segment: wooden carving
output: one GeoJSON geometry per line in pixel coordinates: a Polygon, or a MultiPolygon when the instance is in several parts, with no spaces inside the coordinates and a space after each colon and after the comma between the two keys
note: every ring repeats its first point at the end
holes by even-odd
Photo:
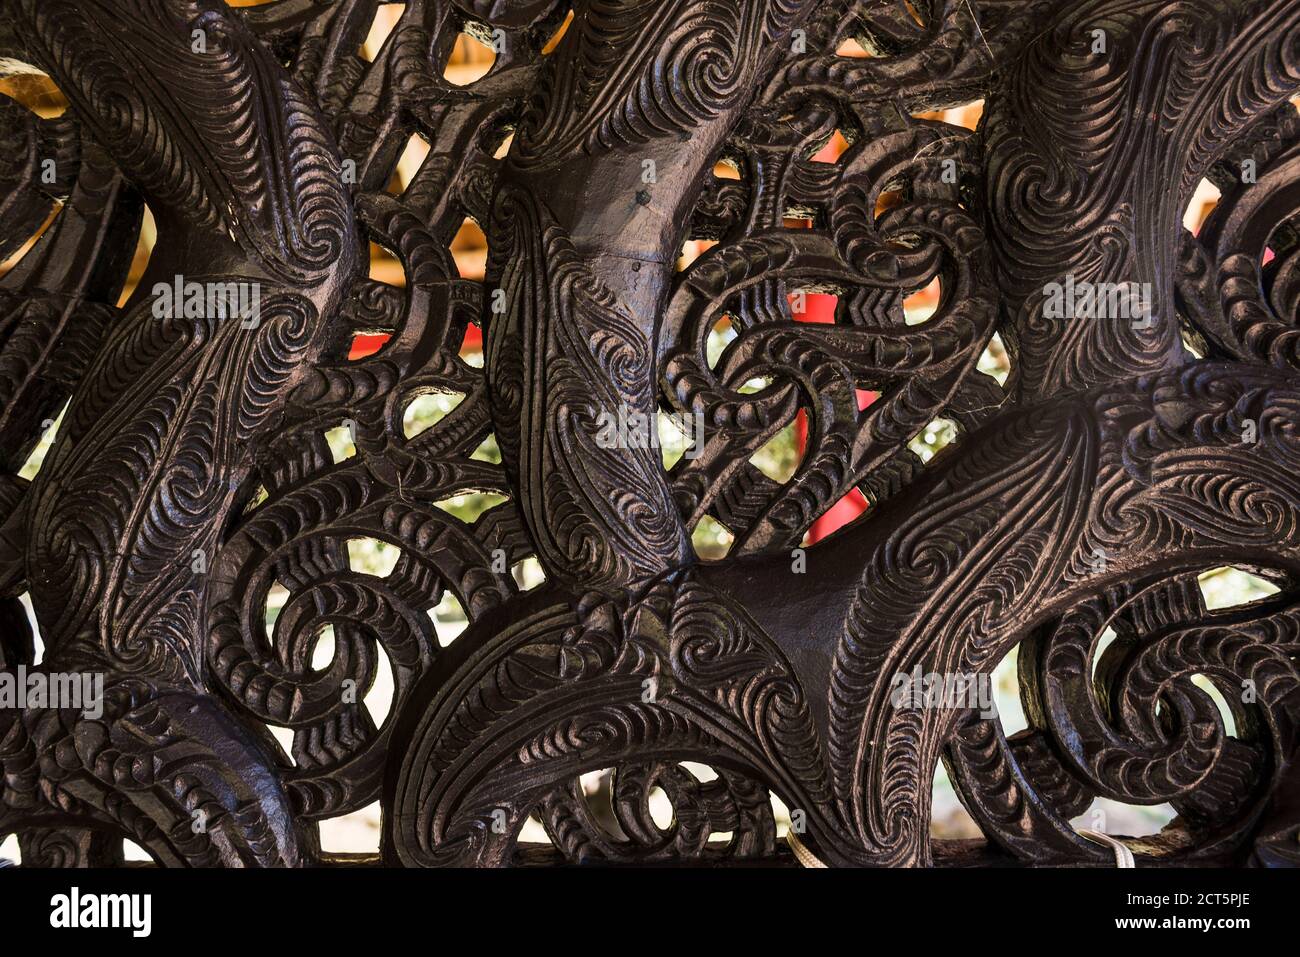
{"type": "Polygon", "coordinates": [[[373,61],[358,56],[380,0],[0,0],[0,70],[45,72],[71,103],[52,120],[0,99],[0,255],[9,256],[53,220],[0,283],[0,673],[102,677],[100,714],[55,701],[0,707],[0,835],[18,833],[26,864],[115,864],[126,837],[166,865],[293,866],[323,863],[316,823],[382,800],[385,862],[417,866],[782,859],[770,797],[799,813],[801,848],[829,865],[934,865],[962,859],[1107,866],[1114,853],[1070,826],[1097,796],[1177,809],[1163,833],[1130,844],[1141,862],[1300,864],[1300,113],[1300,0],[409,0],[373,61]],[[899,675],[986,676],[1017,645],[1025,731],[966,707],[910,706],[896,695],[899,675]],[[931,783],[940,760],[987,841],[981,848],[938,846],[929,836],[931,783]],[[1224,564],[1248,569],[1280,590],[1248,605],[1207,611],[1196,575],[1224,564]],[[791,479],[773,481],[750,458],[800,416],[807,446],[791,479]],[[493,46],[493,69],[470,86],[453,86],[441,70],[463,31],[493,46]],[[670,468],[639,428],[667,412],[692,425],[700,441],[670,468]],[[461,279],[448,247],[467,216],[488,234],[486,280],[461,279]],[[463,397],[433,428],[408,439],[401,414],[416,395],[436,391],[463,397]],[[350,570],[346,542],[363,535],[401,549],[387,578],[350,570]],[[825,541],[804,546],[811,525],[854,489],[870,503],[865,515],[825,541]],[[467,611],[469,630],[444,649],[426,614],[449,591],[467,611]],[[145,276],[119,307],[145,205],[159,230],[145,276]],[[958,423],[957,442],[923,464],[908,441],[939,416],[958,423]],[[393,676],[393,708],[379,726],[360,702],[384,657],[393,676]],[[725,560],[698,561],[691,533],[707,517],[735,537],[725,560]],[[832,324],[797,322],[789,298],[812,291],[839,297],[832,324]],[[608,768],[616,836],[591,807],[578,778],[608,768]],[[1206,178],[1223,196],[1199,235],[1181,225],[1189,199],[1206,178]],[[469,490],[506,497],[470,524],[436,505],[469,490]],[[402,191],[386,189],[412,134],[429,143],[429,157],[402,191]],[[16,473],[65,401],[62,425],[35,480],[16,473]],[[903,299],[939,279],[939,308],[920,324],[905,322],[903,299]],[[401,261],[403,288],[369,277],[369,243],[401,261]],[[976,131],[917,114],[984,100],[976,131]],[[1005,385],[976,368],[996,334],[1013,360],[1005,385]],[[335,463],[324,434],[347,422],[357,454],[335,463]],[[509,568],[535,556],[547,582],[524,593],[509,568]],[[555,844],[548,857],[518,842],[531,815],[555,844]],[[374,356],[348,360],[355,333],[391,335],[374,356]],[[470,325],[484,332],[482,368],[460,354],[470,325]],[[312,650],[327,626],[336,639],[332,662],[313,669],[312,650]],[[813,157],[837,130],[851,145],[833,164],[813,157]],[[29,594],[46,652],[37,664],[22,594],[29,594]],[[678,252],[690,238],[717,243],[682,271],[678,252]],[[269,631],[265,599],[277,582],[290,597],[269,631]],[[737,336],[711,357],[709,333],[725,316],[737,336]],[[647,809],[657,787],[674,806],[666,828],[647,809]],[[1230,729],[1195,675],[1211,681],[1233,712],[1230,729]],[[500,464],[473,454],[495,436],[500,464]]]}

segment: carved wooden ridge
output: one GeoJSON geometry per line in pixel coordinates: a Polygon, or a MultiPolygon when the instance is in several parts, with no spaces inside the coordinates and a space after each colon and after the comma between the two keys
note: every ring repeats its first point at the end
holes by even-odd
{"type": "Polygon", "coordinates": [[[55,119],[0,101],[0,258],[49,228],[0,281],[0,666],[5,674],[102,677],[99,709],[54,700],[0,708],[0,835],[18,833],[25,863],[116,863],[125,837],[166,865],[291,866],[322,862],[316,823],[382,800],[384,860],[401,865],[505,865],[531,859],[518,834],[531,814],[556,845],[547,860],[624,862],[782,859],[770,797],[800,815],[799,846],[828,865],[932,865],[973,853],[929,838],[931,784],[940,759],[986,839],[983,861],[1109,866],[1115,853],[1070,825],[1097,797],[1177,809],[1169,828],[1129,845],[1141,863],[1300,863],[1300,430],[1300,13],[1297,0],[409,0],[374,60],[358,56],[379,0],[278,0],[232,10],[219,0],[0,0],[0,69],[47,73],[71,104],[55,119]],[[1016,646],[1027,729],[1008,736],[995,715],[899,699],[899,675],[986,676],[1016,646]],[[1196,575],[1224,564],[1246,569],[1280,589],[1268,599],[1207,611],[1196,575]],[[699,429],[699,444],[672,466],[629,431],[670,412],[699,429]],[[802,414],[808,441],[793,478],[777,483],[749,459],[802,414]],[[494,46],[492,71],[462,88],[441,70],[462,31],[494,46]],[[487,279],[460,278],[448,247],[466,216],[488,234],[487,279]],[[464,397],[438,424],[408,440],[401,415],[414,396],[434,390],[464,397]],[[349,570],[346,542],[363,535],[401,549],[387,578],[349,570]],[[812,523],[856,488],[870,508],[836,536],[803,548],[812,523]],[[159,232],[144,278],[118,307],[146,204],[159,232]],[[924,464],[908,441],[940,416],[958,423],[958,441],[924,464]],[[447,648],[437,642],[428,613],[450,591],[471,623],[447,648]],[[578,778],[608,767],[617,836],[597,818],[578,778]],[[698,561],[690,535],[707,517],[735,537],[725,560],[698,561]],[[789,297],[814,291],[839,297],[832,324],[795,322],[789,297]],[[394,680],[392,711],[378,726],[361,701],[384,657],[394,680]],[[1181,226],[1188,200],[1206,178],[1223,196],[1198,236],[1181,226]],[[429,157],[399,195],[385,189],[413,133],[429,143],[429,157]],[[435,504],[473,490],[507,499],[468,524],[435,504]],[[30,483],[17,471],[66,401],[55,444],[30,483]],[[404,287],[368,277],[369,242],[401,260],[404,287]],[[935,315],[909,325],[902,300],[939,278],[935,315]],[[983,99],[976,131],[917,115],[983,99]],[[996,333],[1012,358],[1004,386],[976,366],[996,333]],[[377,330],[392,336],[374,356],[349,361],[352,337],[377,330]],[[324,433],[347,422],[357,454],[335,463],[324,433]],[[547,582],[525,593],[509,569],[535,556],[547,582]],[[268,590],[278,581],[290,594],[273,630],[263,623],[268,590]],[[708,354],[709,333],[725,316],[737,335],[720,357],[708,354]],[[470,325],[484,332],[482,369],[460,354],[470,325]],[[327,625],[336,639],[333,661],[314,669],[311,653],[327,625]],[[687,239],[718,241],[684,271],[676,263],[687,239]],[[833,164],[813,159],[836,130],[851,144],[833,164]],[[29,594],[45,649],[40,664],[19,596],[29,594]],[[1210,679],[1232,710],[1232,732],[1195,675],[1210,679]],[[655,787],[674,805],[667,828],[648,812],[655,787]],[[501,464],[473,454],[494,435],[501,464]],[[268,729],[292,731],[288,753],[268,729]]]}

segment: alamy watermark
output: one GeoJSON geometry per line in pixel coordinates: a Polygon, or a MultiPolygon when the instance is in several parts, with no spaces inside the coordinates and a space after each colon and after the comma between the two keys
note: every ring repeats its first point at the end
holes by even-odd
{"type": "Polygon", "coordinates": [[[241,328],[256,329],[260,322],[261,291],[260,283],[231,281],[202,283],[184,280],[184,276],[176,275],[171,283],[159,282],[152,287],[153,298],[152,313],[155,318],[204,318],[241,320],[241,328]]]}
{"type": "Polygon", "coordinates": [[[998,715],[994,698],[992,676],[987,674],[935,672],[923,672],[918,663],[910,673],[904,672],[896,673],[891,681],[891,705],[900,710],[945,709],[969,709],[977,711],[983,719],[992,719],[998,715]]]}
{"type": "Polygon", "coordinates": [[[149,937],[151,933],[152,895],[147,893],[124,893],[120,894],[83,892],[75,885],[66,893],[54,895],[51,899],[50,927],[57,929],[129,929],[135,938],[149,937]]]}
{"type": "Polygon", "coordinates": [[[1047,319],[1115,319],[1132,321],[1134,328],[1142,329],[1151,328],[1153,297],[1151,284],[1131,282],[1109,283],[1076,282],[1072,275],[1066,275],[1064,283],[1049,283],[1043,287],[1043,317],[1047,319]]]}
{"type": "Polygon", "coordinates": [[[680,451],[685,459],[696,459],[703,451],[704,416],[699,413],[667,415],[667,419],[672,427],[664,430],[668,434],[661,438],[658,417],[640,412],[621,404],[616,411],[602,410],[597,417],[597,432],[595,440],[598,447],[604,449],[635,449],[660,448],[671,452],[680,451]]]}
{"type": "Polygon", "coordinates": [[[86,719],[95,720],[102,717],[104,705],[104,679],[102,673],[71,673],[28,671],[25,665],[19,664],[14,671],[0,671],[0,709],[78,709],[86,719]]]}

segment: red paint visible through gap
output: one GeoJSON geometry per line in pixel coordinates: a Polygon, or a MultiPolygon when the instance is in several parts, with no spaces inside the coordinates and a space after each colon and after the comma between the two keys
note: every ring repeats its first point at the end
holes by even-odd
{"type": "MultiPolygon", "coordinates": [[[[815,543],[861,515],[867,508],[867,501],[857,489],[852,489],[825,513],[814,522],[808,533],[808,544],[815,543]]],[[[833,323],[838,297],[826,294],[807,293],[803,295],[804,310],[792,312],[797,322],[833,323]]],[[[352,362],[377,353],[392,337],[386,333],[359,334],[354,337],[348,357],[352,362]]],[[[806,451],[808,438],[807,413],[799,411],[796,422],[796,442],[801,455],[806,451]]],[[[482,350],[482,338],[480,330],[472,324],[467,327],[462,351],[482,350]]],[[[866,390],[857,390],[858,408],[863,409],[877,398],[877,393],[866,390]]]]}
{"type": "MultiPolygon", "coordinates": [[[[868,504],[861,492],[853,488],[812,524],[807,535],[808,544],[815,543],[857,518],[866,510],[868,504]]],[[[826,294],[805,293],[803,297],[804,308],[801,312],[793,309],[798,297],[792,297],[792,313],[797,322],[833,323],[838,297],[826,294]]],[[[806,451],[808,439],[808,426],[806,413],[801,410],[796,418],[796,442],[801,457],[806,451]]],[[[856,393],[859,410],[864,409],[878,397],[876,392],[858,389],[856,393]]]]}
{"type": "MultiPolygon", "coordinates": [[[[349,361],[354,361],[365,358],[376,353],[391,339],[391,335],[386,333],[375,333],[373,334],[357,334],[353,339],[348,356],[349,361]]],[[[467,326],[461,352],[470,351],[482,351],[482,334],[477,326],[471,324],[467,326]]]]}
{"type": "Polygon", "coordinates": [[[348,356],[349,361],[355,361],[373,355],[391,338],[390,334],[359,334],[354,337],[348,356]]]}

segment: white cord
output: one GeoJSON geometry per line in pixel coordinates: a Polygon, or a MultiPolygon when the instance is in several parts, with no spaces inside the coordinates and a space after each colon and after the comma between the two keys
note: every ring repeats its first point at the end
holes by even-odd
{"type": "Polygon", "coordinates": [[[1078,834],[1095,843],[1111,847],[1114,851],[1116,867],[1122,869],[1136,869],[1135,857],[1126,844],[1116,838],[1101,832],[1089,829],[1079,829],[1078,834]]]}
{"type": "Polygon", "coordinates": [[[798,838],[794,830],[788,830],[786,837],[787,842],[802,868],[819,868],[824,869],[828,866],[817,858],[798,838]]]}

